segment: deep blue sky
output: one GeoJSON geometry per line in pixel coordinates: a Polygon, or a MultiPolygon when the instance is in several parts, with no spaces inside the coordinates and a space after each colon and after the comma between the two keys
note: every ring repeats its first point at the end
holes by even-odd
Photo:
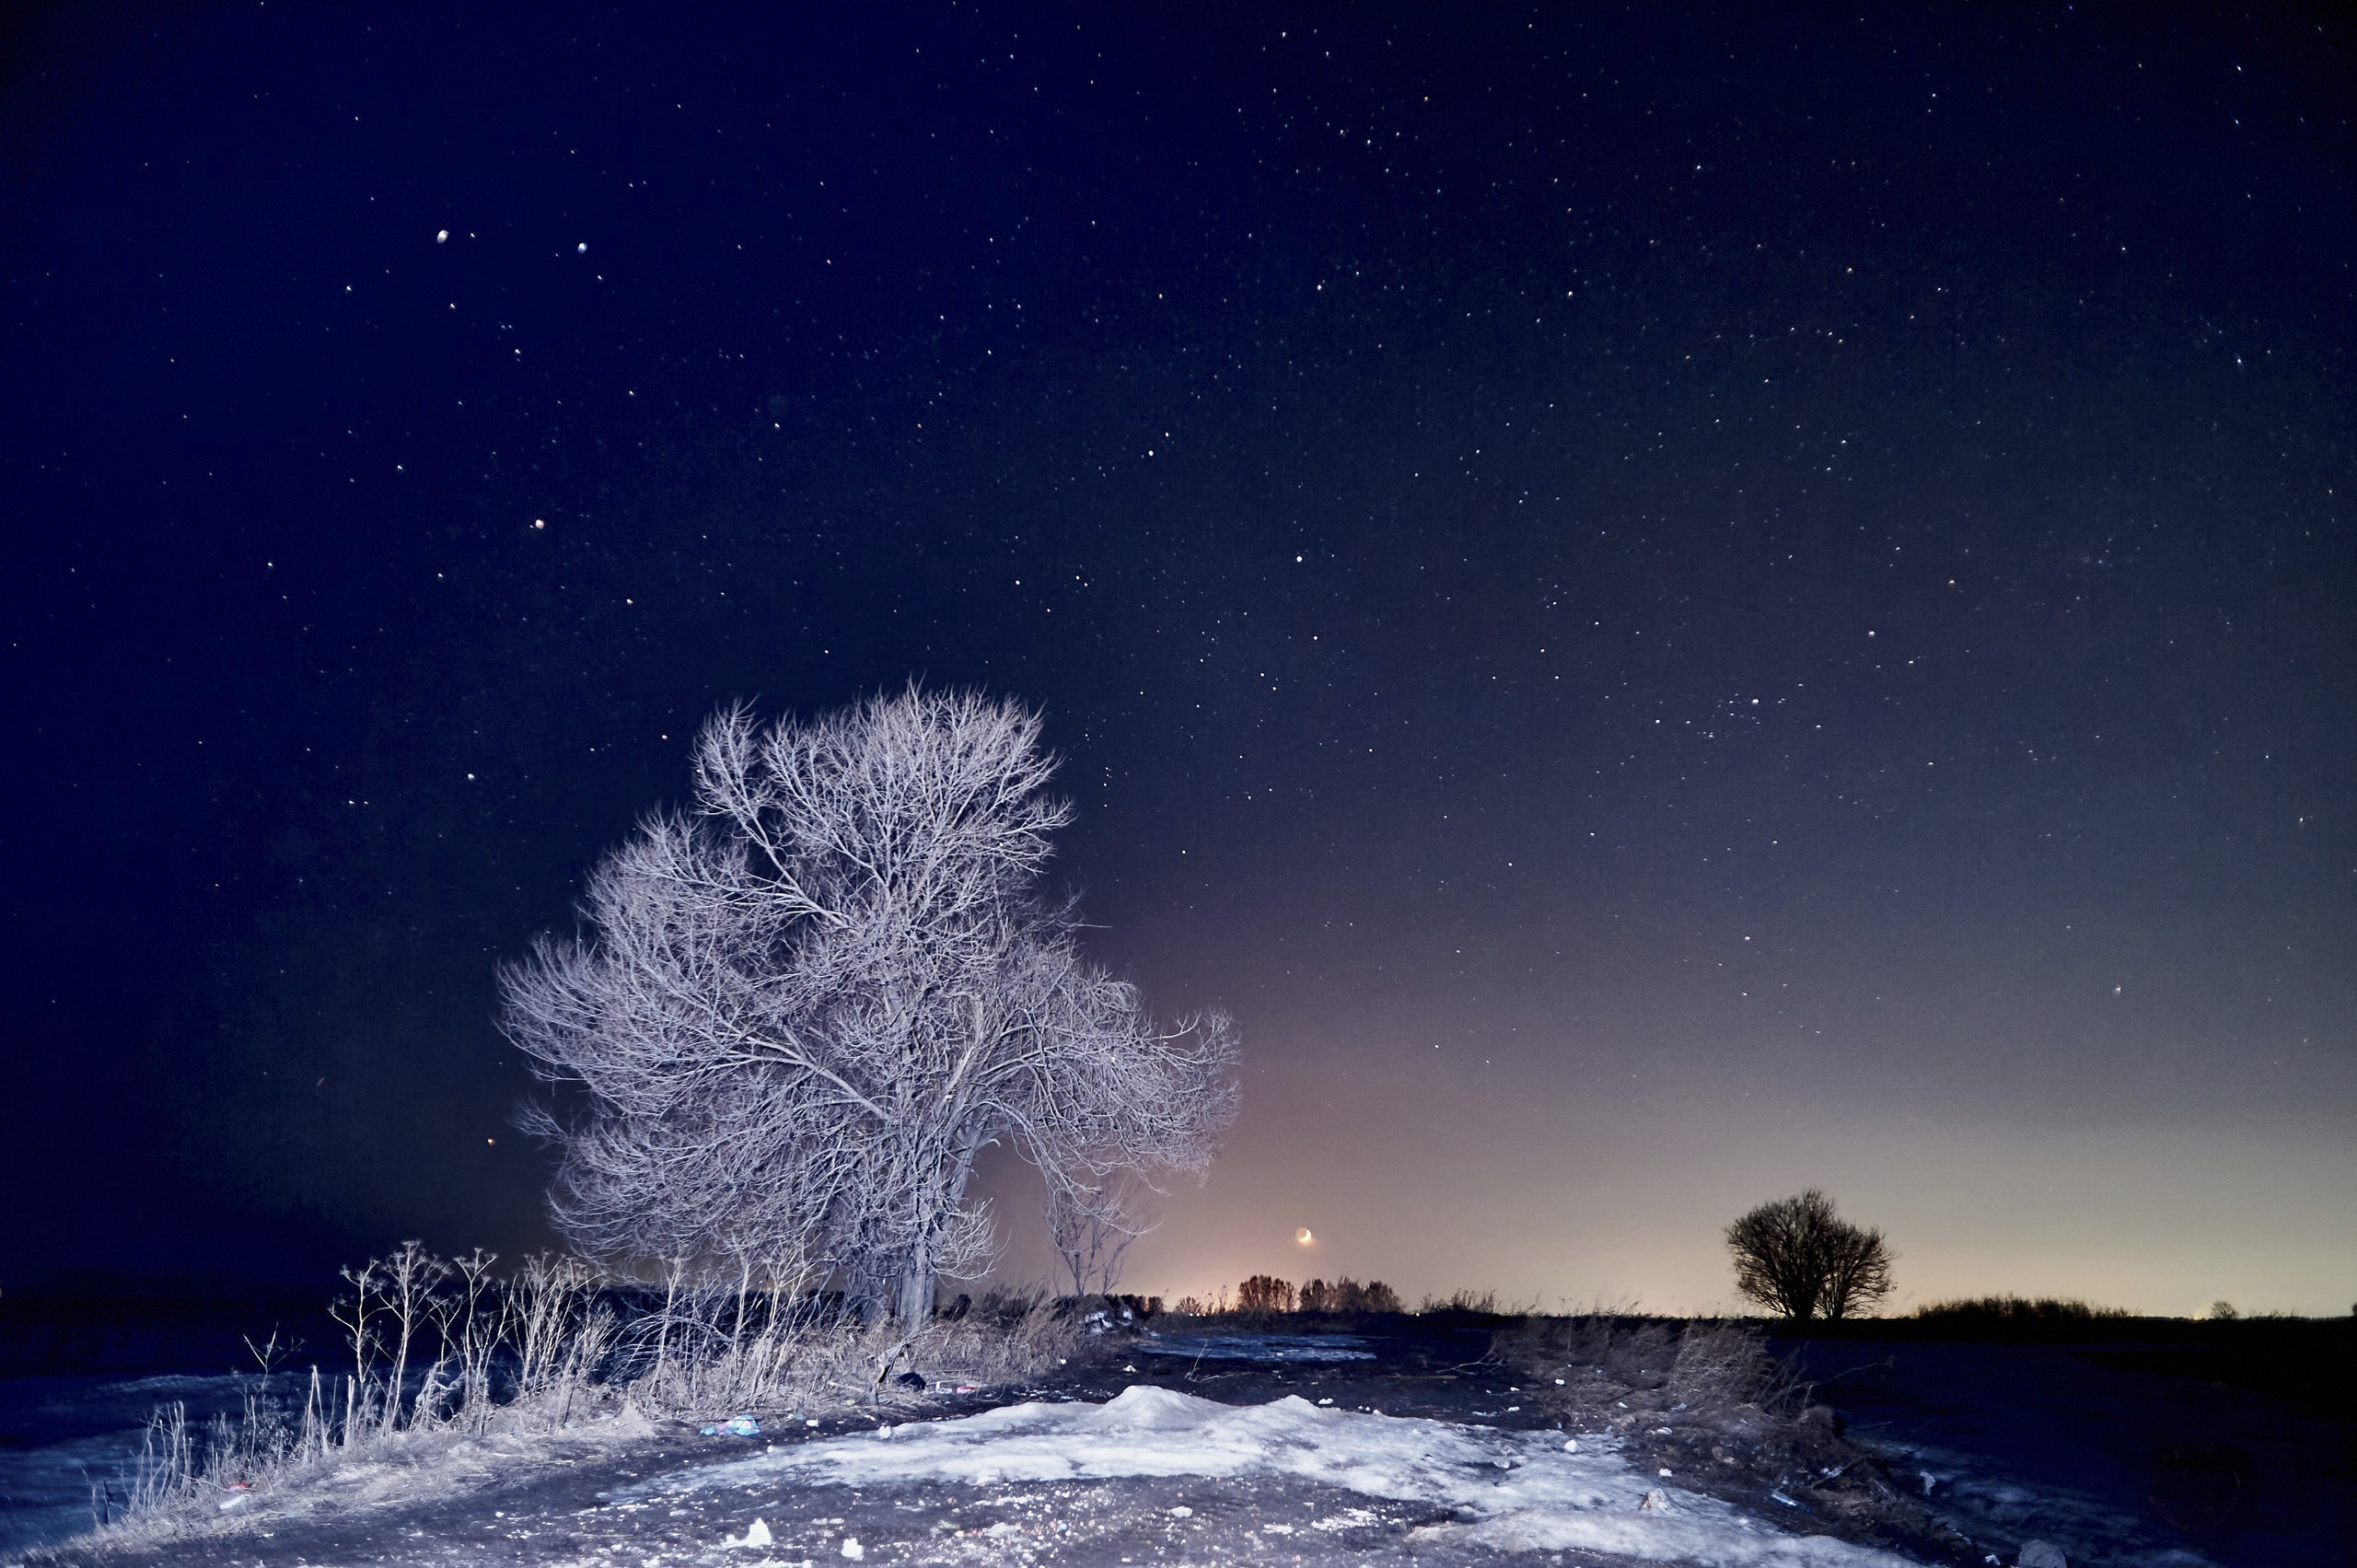
{"type": "Polygon", "coordinates": [[[528,1079],[491,1026],[493,964],[568,913],[586,865],[684,782],[687,737],[717,703],[816,711],[913,678],[1016,693],[1044,707],[1081,815],[1062,858],[1115,960],[1167,1007],[1225,1002],[1251,1058],[1233,1151],[1136,1257],[1136,1286],[1197,1290],[1260,1268],[1696,1308],[1728,1296],[1718,1227],[1750,1202],[1817,1183],[1898,1244],[1906,1295],[2056,1289],[2147,1308],[2342,1309],[2357,1290],[2357,871],[2351,488],[2357,485],[2357,31],[2316,14],[2173,18],[2144,6],[1995,6],[1869,17],[1690,8],[1295,9],[926,4],[680,9],[248,4],[26,11],[0,42],[0,465],[9,804],[0,1288],[73,1267],[169,1265],[306,1272],[412,1233],[445,1247],[531,1244],[546,1158],[505,1125],[528,1079]]]}

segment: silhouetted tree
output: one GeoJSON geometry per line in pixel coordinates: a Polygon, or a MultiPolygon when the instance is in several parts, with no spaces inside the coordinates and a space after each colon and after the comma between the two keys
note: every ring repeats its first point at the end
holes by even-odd
{"type": "Polygon", "coordinates": [[[1738,1292],[1790,1319],[1846,1318],[1872,1307],[1891,1292],[1891,1255],[1879,1230],[1864,1229],[1838,1218],[1833,1202],[1819,1190],[1812,1189],[1797,1196],[1761,1204],[1726,1227],[1726,1241],[1734,1256],[1738,1292]]]}
{"type": "Polygon", "coordinates": [[[1346,1275],[1331,1283],[1316,1278],[1299,1287],[1298,1310],[1305,1313],[1354,1314],[1397,1312],[1402,1308],[1396,1292],[1379,1280],[1363,1284],[1346,1275]]]}
{"type": "Polygon", "coordinates": [[[1285,1313],[1294,1310],[1295,1296],[1295,1288],[1290,1283],[1273,1276],[1256,1275],[1243,1281],[1237,1289],[1237,1307],[1242,1313],[1285,1313]]]}

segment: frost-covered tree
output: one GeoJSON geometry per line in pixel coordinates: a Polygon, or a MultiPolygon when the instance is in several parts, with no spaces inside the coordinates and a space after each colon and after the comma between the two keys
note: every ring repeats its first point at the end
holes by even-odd
{"type": "Polygon", "coordinates": [[[615,1259],[686,1259],[839,1281],[855,1298],[916,1321],[931,1311],[936,1275],[969,1277],[988,1265],[993,1227],[967,1188],[979,1152],[1004,1140],[1041,1170],[1065,1214],[1084,1213],[1133,1173],[1202,1173],[1236,1109],[1234,1028],[1219,1012],[1157,1025],[1131,987],[1081,953],[1074,906],[1044,897],[1043,872],[1071,807],[1045,794],[1057,760],[1040,748],[1039,714],[1016,703],[913,689],[811,720],[762,724],[742,706],[718,713],[698,738],[693,811],[651,815],[589,877],[581,939],[540,939],[528,958],[502,968],[503,1028],[549,1080],[578,1086],[585,1109],[567,1121],[540,1107],[527,1120],[563,1151],[551,1207],[559,1225],[582,1250],[615,1259]]]}
{"type": "Polygon", "coordinates": [[[1890,1293],[1892,1256],[1879,1230],[1862,1228],[1839,1218],[1832,1201],[1814,1188],[1796,1196],[1759,1205],[1727,1227],[1726,1239],[1736,1264],[1737,1289],[1742,1295],[1787,1318],[1805,1322],[1818,1317],[1842,1319],[1872,1307],[1890,1293]]]}

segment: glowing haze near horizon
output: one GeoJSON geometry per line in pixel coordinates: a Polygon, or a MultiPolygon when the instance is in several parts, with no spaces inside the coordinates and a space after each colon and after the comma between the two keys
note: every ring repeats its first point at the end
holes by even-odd
{"type": "MultiPolygon", "coordinates": [[[[568,919],[582,871],[647,807],[682,796],[688,737],[724,701],[816,712],[913,679],[1012,692],[1043,708],[1079,813],[1057,867],[1156,1007],[1228,1006],[1247,1045],[1245,1109],[1224,1158],[1132,1255],[1130,1288],[1201,1295],[1258,1272],[1684,1311],[1734,1305],[1719,1230],[1751,1203],[1817,1185],[1898,1249],[1899,1305],[1994,1291],[2070,1295],[2146,1310],[2344,1311],[2357,1293],[2357,858],[2352,717],[2351,34],[2295,21],[2174,25],[2130,10],[2025,9],[1931,24],[1681,14],[1132,11],[908,5],[703,23],[663,15],[178,6],[11,23],[0,273],[13,405],[1,437],[16,851],[5,996],[15,1079],[0,1124],[9,1190],[51,1194],[0,1219],[0,1288],[90,1268],[302,1276],[412,1235],[446,1249],[535,1246],[547,1160],[506,1123],[528,1078],[491,1026],[493,964],[568,919]]],[[[1013,1224],[1005,1272],[1047,1275],[1035,1228],[1013,1224]]],[[[988,1177],[1011,1218],[1028,1197],[1003,1162],[988,1177]]]]}

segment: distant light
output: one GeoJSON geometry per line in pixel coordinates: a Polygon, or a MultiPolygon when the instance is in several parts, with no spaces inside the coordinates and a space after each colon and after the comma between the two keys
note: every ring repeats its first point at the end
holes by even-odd
{"type": "Polygon", "coordinates": [[[1298,1245],[1306,1247],[1312,1245],[1315,1239],[1312,1231],[1306,1227],[1299,1227],[1295,1233],[1295,1240],[1298,1245]]]}
{"type": "Polygon", "coordinates": [[[576,250],[577,253],[586,254],[587,247],[585,241],[577,244],[576,250]]]}
{"type": "Polygon", "coordinates": [[[435,238],[437,243],[446,243],[449,238],[449,231],[446,229],[437,230],[435,238]]]}
{"type": "Polygon", "coordinates": [[[544,519],[535,518],[532,524],[533,528],[538,529],[544,529],[545,526],[544,519]]]}

